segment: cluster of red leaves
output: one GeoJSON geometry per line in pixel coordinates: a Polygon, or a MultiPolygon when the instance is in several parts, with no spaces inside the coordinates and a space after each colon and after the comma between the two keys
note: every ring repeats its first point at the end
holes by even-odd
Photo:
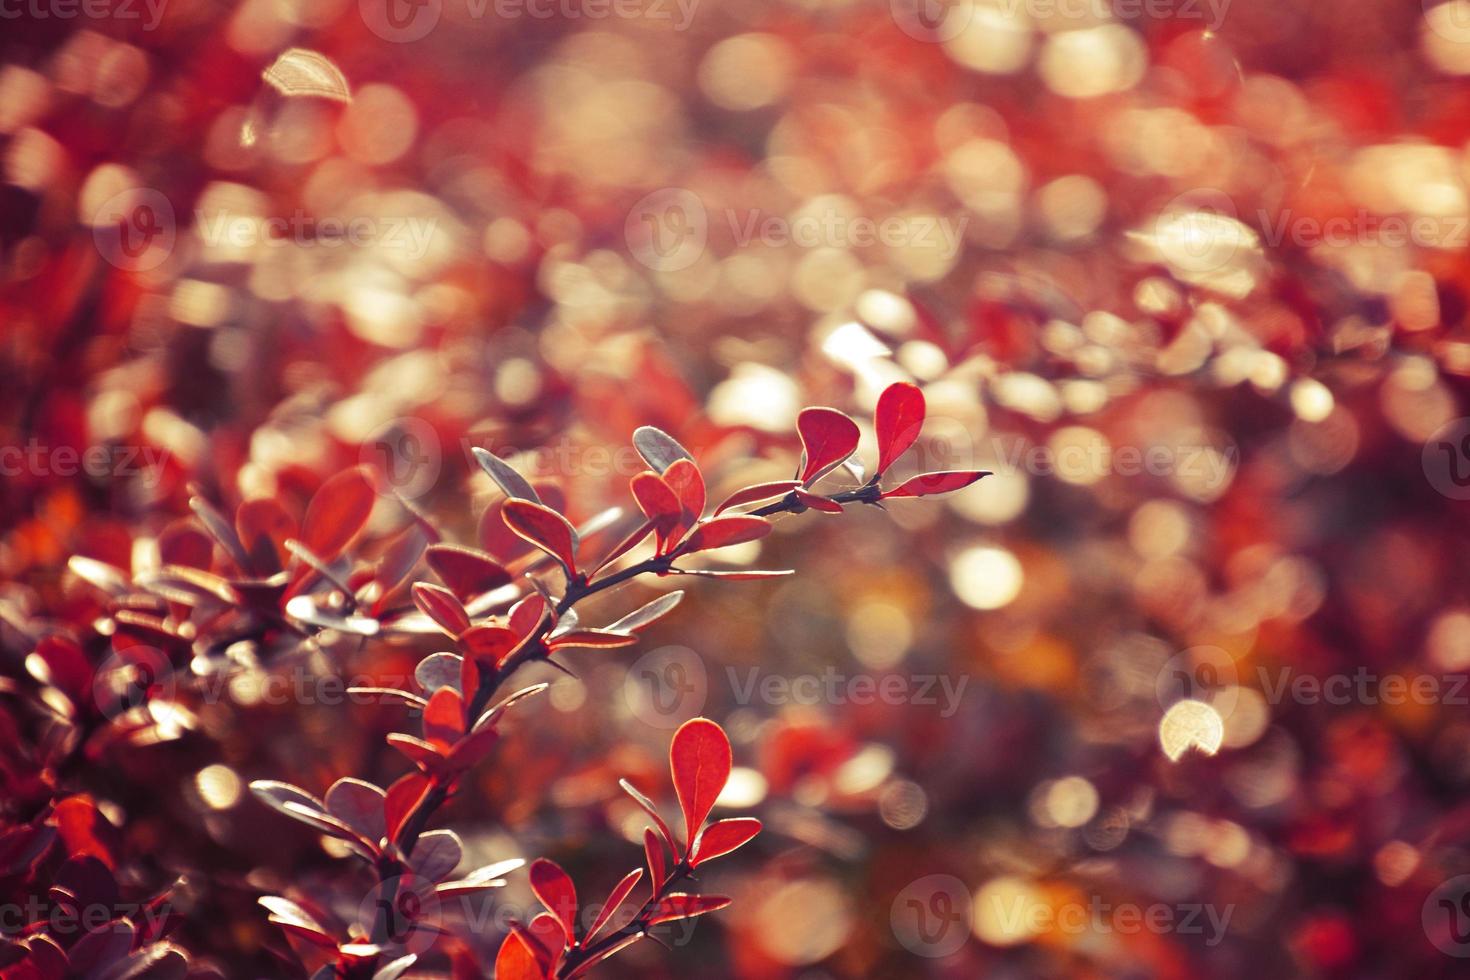
{"type": "MultiPolygon", "coordinates": [[[[32,802],[33,818],[0,830],[2,873],[33,884],[50,875],[53,908],[87,897],[94,908],[115,897],[107,823],[88,798],[68,794],[56,775],[76,753],[95,761],[110,747],[164,741],[193,723],[177,696],[242,641],[285,654],[339,635],[451,645],[417,659],[413,687],[352,687],[351,692],[409,708],[415,724],[385,738],[412,768],[386,788],[350,775],[336,780],[321,797],[290,783],[260,779],[250,786],[259,801],[330,839],[373,871],[381,889],[430,896],[466,895],[501,887],[523,861],[513,858],[456,875],[465,847],[452,829],[426,829],[429,820],[495,747],[507,711],[547,689],[545,682],[501,695],[509,676],[533,661],[568,670],[557,658],[566,650],[622,648],[679,604],[684,592],[672,591],[603,626],[583,626],[576,605],[643,574],[765,578],[790,571],[712,570],[694,562],[701,553],[766,537],[776,516],[955,490],[984,476],[981,472],[927,473],[885,491],[881,479],[917,437],[925,415],[923,395],[912,385],[896,384],[882,394],[874,420],[880,460],[870,478],[854,460],[860,429],[847,415],[830,408],[805,409],[796,426],[803,453],[792,480],[747,485],[710,509],[704,476],[692,455],[671,436],[651,426],[638,429],[632,442],[648,467],[629,482],[642,519],[588,560],[592,542],[622,521],[615,511],[574,527],[559,487],[532,483],[494,454],[477,449],[477,461],[505,494],[485,511],[476,547],[445,542],[434,523],[401,501],[409,522],[365,547],[366,529],[379,499],[390,494],[367,468],[349,468],[323,481],[298,515],[277,499],[247,500],[229,517],[197,491],[189,502],[194,516],[172,522],[158,538],[159,561],[135,573],[90,558],[74,557],[71,570],[96,591],[98,616],[113,625],[105,634],[38,634],[31,668],[40,690],[20,692],[44,726],[43,751],[12,763],[6,780],[32,802]],[[817,485],[840,468],[858,485],[822,492],[817,485]]],[[[645,795],[621,783],[653,821],[644,838],[649,896],[625,922],[618,913],[646,874],[641,868],[623,877],[590,930],[575,930],[576,894],[567,875],[545,858],[531,864],[530,884],[549,912],[513,929],[498,957],[501,976],[575,977],[663,923],[720,909],[729,899],[688,892],[696,868],[754,839],[761,823],[747,817],[706,822],[731,770],[732,747],[718,724],[702,719],[685,725],[673,738],[669,762],[685,827],[677,838],[645,795]]],[[[174,977],[190,970],[181,952],[162,940],[177,916],[111,916],[93,929],[57,932],[55,912],[25,928],[0,964],[5,979],[72,975],[174,977]]],[[[313,976],[393,978],[416,962],[387,924],[327,926],[330,916],[284,896],[260,901],[313,976]]],[[[133,904],[143,910],[161,907],[168,892],[133,904]]]]}

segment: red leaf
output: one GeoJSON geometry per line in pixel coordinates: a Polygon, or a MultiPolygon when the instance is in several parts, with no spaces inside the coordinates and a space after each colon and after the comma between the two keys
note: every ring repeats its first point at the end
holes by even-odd
{"type": "Polygon", "coordinates": [[[538,956],[538,960],[550,965],[558,959],[566,946],[564,930],[558,917],[549,912],[541,912],[523,927],[523,938],[527,939],[538,956]]]}
{"type": "Polygon", "coordinates": [[[765,483],[749,486],[734,492],[718,505],[713,513],[717,516],[728,509],[765,500],[786,494],[800,485],[798,480],[765,483]]]}
{"type": "Polygon", "coordinates": [[[630,482],[630,488],[642,511],[652,524],[656,535],[656,553],[661,554],[666,552],[674,531],[680,525],[683,508],[678,496],[663,478],[651,472],[644,472],[634,476],[630,482]]]}
{"type": "Polygon", "coordinates": [[[761,822],[753,818],[734,818],[714,822],[704,829],[696,839],[690,855],[690,866],[695,867],[701,863],[734,851],[755,837],[762,828],[761,822]]]}
{"type": "Polygon", "coordinates": [[[285,542],[298,536],[299,530],[296,520],[273,498],[260,498],[242,503],[236,510],[235,526],[239,540],[251,563],[251,571],[259,575],[267,576],[281,570],[288,561],[290,555],[285,542]]]}
{"type": "Polygon", "coordinates": [[[466,602],[475,597],[512,581],[512,575],[488,554],[471,548],[447,544],[434,544],[427,549],[427,561],[431,569],[460,600],[466,602]]]}
{"type": "Polygon", "coordinates": [[[568,575],[574,575],[576,570],[575,554],[578,543],[576,530],[562,515],[544,506],[521,499],[511,499],[504,504],[501,515],[507,526],[515,533],[560,562],[566,570],[568,575]]]}
{"type": "Polygon", "coordinates": [[[387,839],[395,841],[399,831],[404,823],[411,817],[430,790],[431,784],[430,780],[424,776],[416,773],[411,773],[402,777],[391,785],[387,791],[384,806],[387,839]]]}
{"type": "Polygon", "coordinates": [[[663,846],[654,831],[650,828],[645,828],[644,839],[644,848],[650,874],[651,886],[656,890],[662,884],[665,874],[665,864],[663,846]]]}
{"type": "Polygon", "coordinates": [[[478,535],[480,547],[502,563],[511,563],[531,552],[531,545],[511,531],[501,516],[504,505],[510,498],[500,498],[490,504],[481,518],[478,535]]]}
{"type": "Polygon", "coordinates": [[[881,497],[885,499],[897,497],[918,497],[949,492],[967,487],[985,476],[991,475],[988,471],[941,471],[923,474],[912,477],[896,488],[882,493],[881,497]]]}
{"type": "Polygon", "coordinates": [[[494,975],[497,980],[544,980],[544,974],[528,944],[519,934],[513,932],[506,936],[497,954],[494,975]]]}
{"type": "Polygon", "coordinates": [[[523,638],[529,635],[538,627],[545,616],[548,606],[546,598],[537,592],[532,592],[516,603],[509,612],[508,620],[510,629],[519,637],[523,638]]]}
{"type": "Polygon", "coordinates": [[[808,485],[843,462],[856,450],[860,436],[856,423],[845,414],[833,408],[805,408],[798,417],[797,427],[804,451],[804,460],[799,479],[803,485],[808,485]]]}
{"type": "Polygon", "coordinates": [[[879,459],[875,475],[881,475],[911,446],[918,436],[926,415],[925,397],[918,387],[910,383],[900,382],[888,386],[879,397],[874,418],[879,454],[879,459]]]}
{"type": "Polygon", "coordinates": [[[771,523],[762,518],[744,515],[714,518],[700,525],[690,536],[682,551],[689,553],[742,543],[762,538],[772,531],[771,523]]]}
{"type": "Polygon", "coordinates": [[[732,901],[728,897],[709,895],[691,895],[677,892],[662,899],[651,912],[647,924],[652,925],[677,919],[689,918],[719,910],[729,905],[732,901]]]}
{"type": "Polygon", "coordinates": [[[678,499],[681,509],[680,519],[672,539],[675,543],[696,524],[702,515],[706,504],[706,487],[701,473],[692,460],[680,459],[671,464],[663,475],[663,479],[678,499]]]}
{"type": "Polygon", "coordinates": [[[468,769],[476,765],[486,757],[499,739],[499,734],[493,726],[487,726],[465,736],[455,743],[447,758],[449,766],[456,770],[468,769]]]}
{"type": "Polygon", "coordinates": [[[118,831],[102,815],[90,796],[79,795],[66,798],[56,805],[52,817],[69,857],[88,856],[96,859],[109,869],[116,868],[115,853],[120,842],[118,831]]]}
{"type": "MultiPolygon", "coordinates": [[[[212,564],[214,541],[193,520],[185,518],[170,522],[159,535],[158,546],[163,565],[181,565],[208,571],[212,564]]],[[[291,534],[286,536],[294,536],[295,530],[293,520],[291,534]]]]}
{"type": "Polygon", "coordinates": [[[431,773],[440,771],[444,767],[445,756],[437,747],[423,740],[404,733],[395,733],[387,734],[385,741],[400,752],[421,769],[431,773]]]}
{"type": "Polygon", "coordinates": [[[467,658],[494,665],[519,644],[521,637],[517,632],[507,627],[491,625],[477,625],[467,630],[458,637],[458,645],[467,658]]]}
{"type": "Polygon", "coordinates": [[[470,628],[471,622],[465,608],[449,590],[427,583],[415,583],[411,590],[415,605],[451,637],[457,637],[470,628]]]}
{"type": "Polygon", "coordinates": [[[799,488],[793,491],[798,500],[807,507],[825,513],[843,513],[843,508],[841,504],[821,496],[799,488]]]}
{"type": "Polygon", "coordinates": [[[352,468],[341,472],[327,479],[313,496],[302,524],[302,541],[311,552],[325,562],[330,562],[339,557],[366,524],[376,499],[376,493],[361,468],[352,468]]]}
{"type": "Polygon", "coordinates": [[[603,907],[588,930],[586,938],[589,943],[598,932],[616,913],[643,875],[643,868],[637,868],[625,876],[613,889],[603,907]]]}
{"type": "Polygon", "coordinates": [[[464,704],[460,694],[450,687],[440,687],[430,698],[422,716],[424,740],[446,753],[465,731],[464,704]]]}
{"type": "Polygon", "coordinates": [[[554,862],[540,857],[529,868],[530,889],[560,924],[566,937],[566,945],[575,944],[575,927],[578,907],[575,888],[570,878],[562,868],[554,862]]]}
{"type": "Polygon", "coordinates": [[[692,842],[727,781],[732,767],[732,750],[727,736],[719,725],[709,719],[697,718],[684,723],[673,736],[670,751],[670,761],[674,785],[686,825],[685,842],[692,842]]]}

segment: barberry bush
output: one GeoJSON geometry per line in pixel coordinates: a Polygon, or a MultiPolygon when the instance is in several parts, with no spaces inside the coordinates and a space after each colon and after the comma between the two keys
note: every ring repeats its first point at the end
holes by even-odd
{"type": "Polygon", "coordinates": [[[681,817],[672,828],[652,799],[626,778],[619,784],[647,816],[642,854],[601,903],[584,905],[568,872],[547,857],[505,859],[466,870],[463,842],[455,830],[430,826],[478,766],[497,766],[504,720],[545,700],[546,681],[515,689],[513,679],[532,663],[575,674],[579,658],[629,646],[680,603],[686,592],[674,589],[600,626],[582,622],[582,603],[639,577],[755,580],[786,576],[793,571],[709,568],[708,552],[760,540],[787,514],[842,514],[848,507],[951,492],[988,475],[974,470],[926,472],[895,481],[885,478],[919,436],[927,410],[919,388],[898,382],[881,393],[872,424],[879,456],[870,472],[856,457],[861,429],[846,413],[809,407],[796,419],[800,458],[791,479],[745,485],[712,506],[700,464],[672,435],[647,425],[631,434],[645,469],[631,478],[629,516],[614,508],[577,527],[561,512],[556,486],[537,487],[502,458],[477,447],[473,455],[500,492],[481,518],[478,547],[446,541],[434,521],[395,497],[383,473],[356,466],[323,481],[299,518],[274,498],[245,500],[229,516],[202,492],[189,501],[194,516],[171,524],[158,539],[159,564],[137,574],[87,558],[72,559],[72,571],[93,588],[99,613],[91,632],[38,636],[32,672],[39,686],[10,693],[26,700],[43,736],[35,738],[32,818],[3,836],[7,873],[35,886],[49,872],[48,908],[10,948],[7,976],[181,976],[189,970],[183,951],[166,940],[173,917],[150,917],[166,895],[82,929],[66,915],[118,902],[112,851],[95,836],[108,823],[86,796],[68,795],[62,773],[74,752],[98,760],[111,746],[147,744],[186,724],[183,693],[228,670],[244,643],[280,662],[355,638],[361,645],[397,643],[419,651],[410,686],[353,686],[347,693],[397,706],[405,721],[385,736],[406,771],[385,787],[343,772],[319,795],[289,782],[258,778],[249,787],[261,804],[327,838],[349,868],[314,902],[294,887],[258,900],[311,976],[391,980],[422,961],[448,960],[460,971],[480,972],[465,936],[455,937],[444,905],[469,898],[485,902],[520,873],[545,911],[511,918],[494,960],[499,978],[577,978],[629,945],[730,904],[730,898],[702,890],[700,871],[754,839],[763,827],[755,817],[710,818],[732,771],[732,744],[719,723],[698,717],[674,731],[668,749],[671,782],[681,817]],[[369,519],[385,496],[398,505],[402,527],[365,549],[369,519]]]}

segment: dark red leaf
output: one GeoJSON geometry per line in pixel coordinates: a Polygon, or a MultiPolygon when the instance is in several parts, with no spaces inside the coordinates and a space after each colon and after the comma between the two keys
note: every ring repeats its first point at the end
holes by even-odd
{"type": "Polygon", "coordinates": [[[826,513],[843,513],[842,504],[799,488],[793,491],[799,501],[808,508],[826,513]]]}
{"type": "Polygon", "coordinates": [[[665,873],[665,862],[663,846],[652,828],[645,828],[644,837],[645,857],[649,868],[651,885],[655,890],[663,883],[665,873]]]}
{"type": "Polygon", "coordinates": [[[616,913],[643,875],[643,868],[638,868],[627,874],[614,888],[587,932],[586,941],[590,942],[598,932],[616,913]]]}
{"type": "Polygon", "coordinates": [[[663,554],[668,550],[669,544],[681,522],[683,508],[678,496],[663,478],[651,472],[636,474],[630,482],[630,488],[641,510],[652,524],[656,537],[656,553],[663,554]]]}
{"type": "Polygon", "coordinates": [[[415,605],[451,637],[456,637],[470,628],[471,622],[463,605],[449,590],[427,583],[415,583],[411,590],[415,605]]]}
{"type": "Polygon", "coordinates": [[[394,732],[387,735],[385,741],[404,755],[417,766],[426,772],[437,772],[443,768],[446,759],[445,754],[432,744],[407,734],[394,732]]]}
{"type": "Polygon", "coordinates": [[[706,487],[701,473],[692,460],[680,459],[671,464],[663,475],[663,480],[674,493],[680,504],[681,512],[679,521],[670,539],[676,543],[702,516],[706,503],[706,487]]]}
{"type": "Polygon", "coordinates": [[[568,947],[575,942],[575,927],[578,908],[575,888],[570,878],[562,868],[554,862],[540,857],[529,868],[529,880],[532,891],[552,915],[556,917],[564,932],[568,947]]]}
{"type": "Polygon", "coordinates": [[[918,475],[909,479],[896,488],[882,493],[882,498],[915,497],[944,493],[964,488],[989,475],[989,471],[941,471],[918,475]]]}
{"type": "Polygon", "coordinates": [[[730,853],[754,838],[762,828],[761,822],[753,818],[735,818],[717,821],[704,828],[695,841],[689,860],[692,868],[705,861],[730,853]]]}
{"type": "Polygon", "coordinates": [[[431,788],[431,781],[424,776],[416,773],[411,773],[402,777],[391,785],[387,792],[384,805],[386,829],[386,835],[390,841],[395,840],[403,824],[417,809],[431,788]]]}
{"type": "Polygon", "coordinates": [[[167,525],[159,535],[158,542],[159,553],[163,564],[185,566],[208,571],[212,565],[214,543],[211,537],[202,530],[195,521],[187,518],[173,521],[167,525]]]}
{"type": "Polygon", "coordinates": [[[686,842],[692,842],[726,783],[732,767],[732,751],[728,737],[718,724],[706,718],[696,718],[685,723],[675,732],[670,749],[670,762],[675,790],[685,819],[686,842]]]}
{"type": "Polygon", "coordinates": [[[728,897],[709,895],[693,895],[681,893],[676,893],[663,898],[651,911],[648,923],[652,925],[673,920],[693,917],[722,909],[732,902],[728,897]]]}
{"type": "Polygon", "coordinates": [[[302,524],[302,543],[324,562],[332,562],[342,553],[367,523],[377,496],[369,479],[361,468],[352,468],[338,473],[326,480],[313,496],[302,524]]]}
{"type": "Polygon", "coordinates": [[[252,564],[250,571],[257,575],[267,576],[283,569],[289,559],[290,553],[285,545],[287,541],[298,537],[299,529],[296,521],[275,498],[260,498],[242,503],[236,510],[235,528],[240,542],[252,564]]]}
{"type": "Polygon", "coordinates": [[[427,561],[431,569],[461,601],[467,602],[477,596],[511,582],[513,577],[510,572],[485,552],[462,546],[447,544],[434,544],[427,549],[427,561]]]}
{"type": "Polygon", "coordinates": [[[737,544],[760,539],[771,532],[773,526],[763,518],[743,515],[714,518],[697,527],[681,550],[686,553],[690,553],[737,544]]]}
{"type": "Polygon", "coordinates": [[[879,453],[879,459],[875,475],[881,475],[909,448],[918,437],[926,415],[925,397],[917,386],[903,381],[889,386],[881,393],[876,408],[874,420],[879,453]]]}
{"type": "Polygon", "coordinates": [[[860,434],[857,424],[845,414],[834,409],[818,407],[805,409],[798,415],[797,428],[804,450],[803,464],[799,477],[801,484],[809,485],[852,455],[858,445],[860,434]]]}
{"type": "Polygon", "coordinates": [[[465,728],[464,704],[460,694],[450,687],[440,687],[430,698],[422,716],[424,740],[445,753],[463,733],[465,728]]]}
{"type": "Polygon", "coordinates": [[[528,554],[533,550],[530,544],[510,530],[502,518],[503,505],[511,498],[501,498],[492,502],[482,516],[479,527],[479,541],[481,548],[501,562],[509,564],[528,554]]]}
{"type": "Polygon", "coordinates": [[[498,664],[501,659],[519,644],[521,637],[515,630],[506,627],[493,625],[477,625],[468,629],[457,638],[460,649],[467,658],[492,665],[498,664]]]}
{"type": "Polygon", "coordinates": [[[507,501],[502,510],[502,518],[511,530],[561,563],[569,575],[575,574],[576,568],[575,556],[578,543],[576,531],[562,515],[542,505],[519,499],[507,501]]]}
{"type": "Polygon", "coordinates": [[[801,484],[796,480],[772,482],[754,485],[735,491],[716,507],[714,513],[717,516],[728,509],[762,501],[788,493],[801,484]]]}
{"type": "Polygon", "coordinates": [[[508,615],[509,628],[519,637],[523,638],[531,634],[540,624],[547,612],[548,606],[546,598],[536,591],[525,596],[512,607],[508,615]]]}

